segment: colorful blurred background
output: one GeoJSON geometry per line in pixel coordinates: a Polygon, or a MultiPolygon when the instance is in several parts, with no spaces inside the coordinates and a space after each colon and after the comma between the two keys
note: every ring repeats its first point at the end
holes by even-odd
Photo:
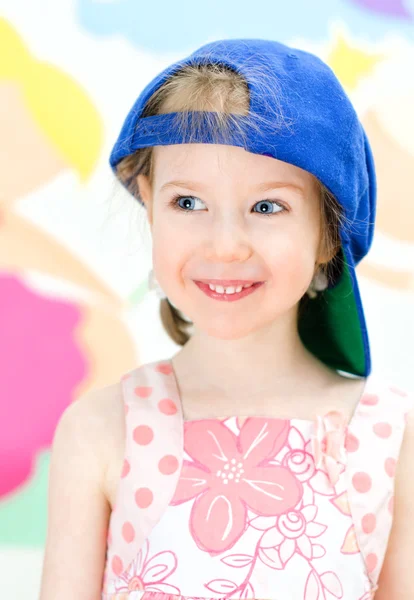
{"type": "Polygon", "coordinates": [[[131,0],[62,0],[58,2],[5,0],[0,21],[0,515],[0,559],[1,597],[30,600],[38,597],[47,522],[47,491],[50,448],[56,424],[66,406],[87,390],[112,383],[139,363],[170,356],[177,348],[160,326],[157,296],[147,289],[147,274],[151,266],[151,239],[143,211],[114,180],[108,165],[109,152],[125,116],[141,89],[164,67],[208,41],[224,38],[255,37],[275,39],[316,53],[332,67],[351,98],[371,141],[378,172],[378,200],[377,227],[371,252],[358,269],[372,349],[373,369],[413,392],[414,284],[414,197],[412,179],[414,171],[414,0],[255,0],[212,0],[208,3],[180,0],[153,5],[131,0]]]}

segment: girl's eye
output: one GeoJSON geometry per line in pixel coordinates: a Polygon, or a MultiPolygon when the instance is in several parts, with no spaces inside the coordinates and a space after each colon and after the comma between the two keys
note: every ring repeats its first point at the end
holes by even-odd
{"type": "Polygon", "coordinates": [[[286,211],[286,208],[280,203],[276,201],[268,200],[263,200],[256,203],[255,206],[260,205],[264,207],[259,209],[260,214],[268,215],[277,214],[286,211]],[[272,205],[273,205],[281,210],[272,211],[272,205]],[[267,203],[268,207],[270,204],[270,208],[265,208],[266,204],[267,203]]]}
{"type": "MultiPolygon", "coordinates": [[[[263,215],[268,216],[274,215],[287,210],[284,205],[276,201],[270,200],[262,200],[258,202],[253,206],[262,205],[264,206],[258,210],[253,212],[258,212],[263,215]],[[274,206],[280,210],[272,211],[273,206],[274,206]],[[265,208],[267,204],[267,208],[265,208]]],[[[181,210],[185,212],[195,212],[190,208],[193,202],[199,201],[199,199],[193,196],[187,196],[177,195],[172,199],[171,203],[173,207],[177,210],[181,210]],[[185,200],[182,204],[178,204],[181,200],[185,200]]]]}
{"type": "Polygon", "coordinates": [[[171,202],[174,208],[183,210],[185,212],[192,212],[192,210],[189,210],[191,206],[192,202],[199,200],[198,198],[191,196],[186,196],[178,195],[173,198],[171,202]],[[184,200],[183,205],[180,205],[179,202],[180,200],[184,200]]]}

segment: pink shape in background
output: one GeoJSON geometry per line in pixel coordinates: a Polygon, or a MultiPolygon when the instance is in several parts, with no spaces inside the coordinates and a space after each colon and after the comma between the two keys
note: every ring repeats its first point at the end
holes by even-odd
{"type": "Polygon", "coordinates": [[[404,0],[351,0],[353,3],[377,13],[399,17],[410,20],[412,19],[412,15],[407,9],[405,5],[404,0]]]}
{"type": "Polygon", "coordinates": [[[74,400],[74,391],[87,374],[87,366],[76,339],[76,330],[82,318],[81,310],[71,302],[47,297],[35,292],[14,275],[2,274],[0,278],[0,296],[1,300],[0,323],[0,498],[24,483],[31,473],[35,456],[40,449],[50,447],[57,423],[63,411],[74,400]]]}

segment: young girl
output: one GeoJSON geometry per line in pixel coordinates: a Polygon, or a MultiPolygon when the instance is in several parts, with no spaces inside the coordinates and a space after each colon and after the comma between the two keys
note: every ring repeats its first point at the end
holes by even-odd
{"type": "Polygon", "coordinates": [[[289,600],[412,600],[414,594],[413,560],[414,524],[409,507],[414,491],[414,471],[410,455],[414,450],[413,398],[371,371],[370,346],[354,267],[370,249],[375,221],[376,181],[372,150],[353,106],[331,69],[314,55],[273,41],[243,39],[212,42],[165,69],[144,89],[127,116],[109,161],[119,180],[145,208],[152,232],[154,273],[149,276],[161,296],[161,319],[168,333],[183,348],[173,356],[138,366],[116,383],[84,397],[66,409],[55,434],[50,475],[49,526],[40,600],[170,600],[175,598],[289,600]]]}

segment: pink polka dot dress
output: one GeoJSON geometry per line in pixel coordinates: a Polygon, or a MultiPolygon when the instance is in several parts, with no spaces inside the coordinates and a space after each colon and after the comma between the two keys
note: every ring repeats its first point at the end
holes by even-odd
{"type": "Polygon", "coordinates": [[[408,413],[414,406],[414,398],[372,374],[367,378],[364,391],[349,422],[341,412],[331,411],[312,420],[254,417],[246,418],[234,417],[184,421],[178,386],[171,359],[141,365],[122,378],[126,425],[125,456],[114,509],[109,524],[102,600],[248,599],[269,600],[369,600],[375,593],[388,542],[393,516],[394,477],[408,413]]]}

